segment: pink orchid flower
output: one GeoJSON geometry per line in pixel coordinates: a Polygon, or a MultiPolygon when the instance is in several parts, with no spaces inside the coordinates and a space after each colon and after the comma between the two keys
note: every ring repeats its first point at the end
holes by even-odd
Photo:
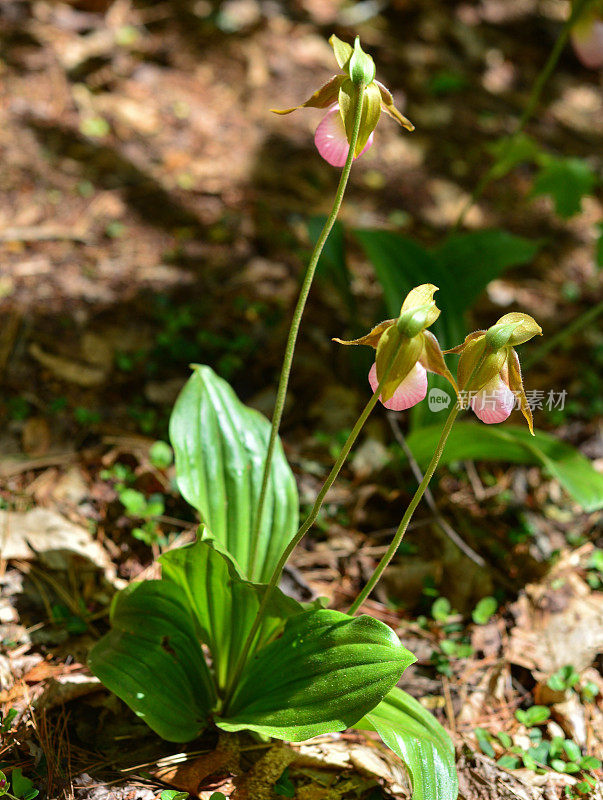
{"type": "Polygon", "coordinates": [[[363,52],[357,39],[354,48],[333,35],[329,40],[342,73],[336,75],[316,91],[303,103],[292,108],[282,110],[272,109],[275,114],[287,114],[304,107],[327,109],[325,116],[316,129],[315,144],[321,156],[332,166],[341,167],[345,164],[349,151],[355,111],[355,102],[360,70],[363,89],[363,104],[354,158],[360,157],[373,144],[373,133],[383,111],[410,132],[415,129],[412,123],[395,107],[391,93],[384,85],[375,79],[375,66],[371,57],[363,52]]]}
{"type": "Polygon", "coordinates": [[[367,376],[374,393],[382,380],[380,400],[385,407],[394,411],[406,410],[422,401],[427,394],[427,372],[439,374],[447,378],[457,392],[456,383],[445,363],[441,349],[435,336],[425,329],[438,319],[440,312],[432,298],[437,288],[431,284],[424,284],[412,290],[407,296],[402,306],[400,316],[397,320],[387,320],[379,324],[366,336],[350,341],[335,339],[339,343],[347,345],[369,345],[376,349],[376,359],[367,376]]]}
{"type": "MultiPolygon", "coordinates": [[[[320,155],[331,165],[335,167],[343,167],[347,159],[349,147],[345,129],[338,102],[330,107],[317,128],[315,134],[315,144],[320,155]]],[[[355,158],[359,158],[372,146],[375,133],[371,132],[363,149],[355,158]]]]}
{"type": "Polygon", "coordinates": [[[584,66],[590,69],[603,69],[603,2],[599,2],[592,5],[576,23],[573,27],[571,33],[572,44],[577,56],[584,66]]]}
{"type": "Polygon", "coordinates": [[[507,419],[514,407],[517,399],[532,434],[534,433],[531,410],[524,389],[519,358],[514,347],[542,334],[542,330],[532,317],[521,312],[513,312],[500,318],[496,324],[486,331],[482,330],[469,334],[461,345],[443,352],[460,354],[457,376],[461,391],[468,394],[470,406],[478,418],[486,424],[500,423],[507,419]]]}

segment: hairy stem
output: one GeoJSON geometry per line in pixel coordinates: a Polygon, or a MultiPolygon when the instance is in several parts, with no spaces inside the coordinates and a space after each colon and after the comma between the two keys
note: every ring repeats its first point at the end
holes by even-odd
{"type": "Polygon", "coordinates": [[[252,643],[259,628],[266,608],[279,581],[284,567],[293,551],[315,522],[328,492],[335,481],[364,425],[379,399],[383,386],[406,339],[400,337],[398,346],[391,355],[379,384],[360,415],[341,450],[315,501],[310,513],[288,545],[275,568],[267,586],[252,627],[242,650],[231,681],[227,695],[226,706],[230,697],[230,693],[237,682],[250,652],[252,643]]]}
{"type": "Polygon", "coordinates": [[[397,550],[407,529],[413,514],[424,494],[439,462],[449,434],[460,409],[456,402],[447,419],[434,454],[420,484],[415,493],[386,552],[382,558],[368,582],[350,607],[347,613],[351,615],[355,614],[370,594],[393,557],[397,550]]]}
{"type": "Polygon", "coordinates": [[[254,580],[258,554],[258,541],[263,519],[263,514],[273,455],[277,439],[284,407],[293,357],[301,321],[318,262],[325,244],[335,222],[341,206],[354,158],[354,154],[359,133],[365,87],[361,85],[358,89],[353,127],[347,159],[343,168],[332,208],[313,250],[304,278],[293,316],[287,340],[271,425],[271,431],[264,466],[261,488],[255,517],[250,546],[250,556],[249,579],[254,580]]]}

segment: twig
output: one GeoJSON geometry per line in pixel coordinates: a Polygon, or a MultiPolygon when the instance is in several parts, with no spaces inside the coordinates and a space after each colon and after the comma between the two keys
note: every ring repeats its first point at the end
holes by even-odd
{"type": "Polygon", "coordinates": [[[456,723],[450,688],[450,684],[448,678],[444,675],[442,675],[442,682],[445,702],[446,714],[451,731],[454,739],[456,736],[456,723]]]}
{"type": "Polygon", "coordinates": [[[87,231],[64,227],[52,226],[41,227],[33,226],[18,227],[6,228],[0,232],[0,242],[27,242],[50,241],[72,241],[84,243],[87,238],[87,231]]]}
{"type": "MultiPolygon", "coordinates": [[[[425,499],[427,504],[433,513],[434,520],[443,533],[469,558],[480,567],[486,567],[486,561],[468,545],[462,539],[442,516],[439,511],[431,490],[428,487],[425,492],[425,499]]],[[[408,460],[416,480],[420,483],[423,479],[423,475],[420,468],[408,446],[400,428],[397,418],[394,414],[388,414],[388,420],[393,433],[396,440],[403,450],[408,460]]]]}

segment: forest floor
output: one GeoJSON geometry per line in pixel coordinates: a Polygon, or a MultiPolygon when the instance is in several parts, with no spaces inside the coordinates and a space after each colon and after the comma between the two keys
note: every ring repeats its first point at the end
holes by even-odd
{"type": "MultiPolygon", "coordinates": [[[[192,363],[208,363],[230,381],[242,399],[270,416],[290,313],[310,245],[305,221],[328,211],[339,174],[317,156],[311,137],[322,112],[306,111],[282,118],[267,111],[302,101],[334,71],[328,35],[350,39],[356,31],[417,131],[408,135],[384,119],[372,150],[355,165],[342,214],[345,226],[397,230],[429,247],[444,238],[491,161],[487,145],[512,131],[569,11],[564,0],[345,3],[334,0],[179,2],[4,0],[0,8],[0,195],[0,382],[0,705],[0,768],[24,775],[22,798],[34,786],[46,798],[146,800],[160,796],[162,782],[207,800],[215,790],[238,799],[289,796],[307,800],[410,797],[408,780],[398,761],[365,736],[350,731],[293,747],[262,747],[242,736],[234,745],[209,735],[182,759],[98,683],[85,668],[87,651],[107,627],[109,598],[128,581],[155,574],[154,558],[164,549],[194,538],[195,515],[178,494],[166,442],[169,413],[192,363]]],[[[405,545],[365,609],[392,626],[418,659],[399,684],[437,714],[457,745],[461,797],[466,800],[602,797],[599,769],[565,772],[551,767],[550,749],[527,761],[520,755],[553,740],[574,742],[583,754],[601,758],[603,747],[603,566],[599,512],[587,512],[538,466],[467,461],[441,468],[431,486],[437,507],[421,506],[405,545]],[[466,544],[464,553],[445,532],[447,525],[466,544]]],[[[544,244],[532,262],[491,282],[471,316],[476,329],[518,306],[536,317],[550,338],[592,308],[600,297],[594,251],[603,205],[596,193],[583,197],[580,213],[561,220],[548,197],[532,197],[533,168],[521,166],[490,185],[465,218],[466,229],[498,227],[544,244]]],[[[286,575],[288,590],[302,599],[322,595],[343,610],[370,574],[417,483],[398,445],[407,428],[406,414],[392,420],[382,409],[374,414],[354,456],[286,575]]],[[[330,338],[369,328],[381,318],[382,292],[357,244],[347,243],[359,319],[350,320],[343,298],[325,281],[314,286],[300,339],[282,431],[287,457],[297,475],[303,510],[310,505],[367,396],[368,387],[330,338]]],[[[561,341],[525,375],[530,389],[568,391],[566,408],[538,412],[535,423],[577,448],[601,469],[603,449],[599,436],[601,335],[586,326],[561,341]]],[[[601,76],[583,67],[567,46],[527,130],[548,152],[600,164],[603,127],[601,76]]]]}

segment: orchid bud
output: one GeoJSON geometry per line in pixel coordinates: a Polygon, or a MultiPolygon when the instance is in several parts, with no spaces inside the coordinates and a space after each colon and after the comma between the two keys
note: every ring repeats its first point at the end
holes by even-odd
{"type": "Polygon", "coordinates": [[[375,64],[371,56],[365,53],[362,49],[360,45],[359,37],[356,37],[353,52],[350,58],[348,66],[349,74],[353,84],[367,86],[374,80],[376,71],[375,64]]]}

